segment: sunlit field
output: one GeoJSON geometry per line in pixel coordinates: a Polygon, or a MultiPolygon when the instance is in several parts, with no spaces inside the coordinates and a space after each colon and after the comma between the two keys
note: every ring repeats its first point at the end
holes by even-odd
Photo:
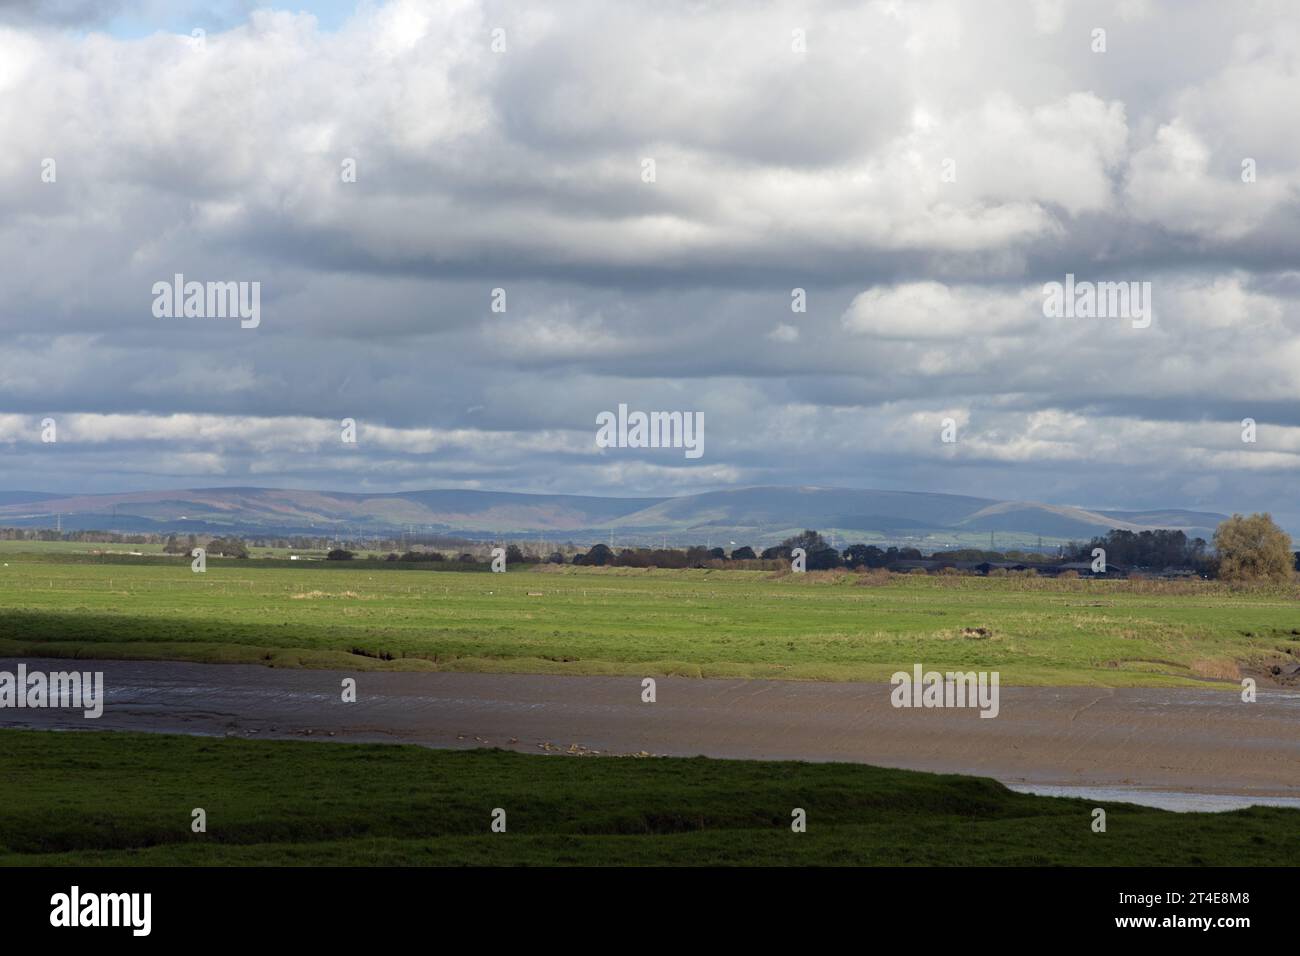
{"type": "Polygon", "coordinates": [[[210,560],[205,574],[191,571],[188,558],[119,560],[12,554],[0,569],[0,654],[257,662],[293,666],[848,680],[882,680],[920,660],[928,667],[1000,671],[1005,684],[1188,685],[1224,687],[1271,661],[1292,661],[1300,648],[1300,603],[1293,588],[1237,590],[1213,582],[1071,581],[822,573],[775,575],[766,572],[573,568],[515,569],[499,574],[402,569],[361,564],[210,560]]]}

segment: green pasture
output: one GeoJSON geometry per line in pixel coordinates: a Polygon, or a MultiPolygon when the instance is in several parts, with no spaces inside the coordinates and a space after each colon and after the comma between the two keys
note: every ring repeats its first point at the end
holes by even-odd
{"type": "Polygon", "coordinates": [[[0,654],[263,662],[271,665],[844,680],[881,680],[918,662],[937,669],[1000,670],[1004,684],[1227,686],[1273,661],[1293,661],[1300,650],[1300,602],[1293,588],[1239,592],[1213,582],[1062,581],[837,574],[784,575],[743,571],[532,568],[496,574],[330,563],[211,560],[206,574],[193,573],[188,559],[137,558],[127,561],[10,555],[0,565],[0,654]]]}
{"type": "Polygon", "coordinates": [[[919,773],[857,765],[663,758],[533,756],[497,751],[438,751],[410,746],[223,739],[106,732],[0,731],[0,865],[796,865],[1224,865],[1283,866],[1300,859],[1300,810],[1255,808],[1228,813],[1179,814],[1129,805],[1018,794],[989,779],[919,773]],[[1092,832],[1093,810],[1099,805],[1107,812],[1106,833],[1092,832]],[[206,833],[191,829],[196,807],[206,812],[206,833]],[[792,832],[794,809],[805,812],[806,833],[792,832]],[[505,833],[489,829],[496,809],[505,811],[505,833]]]}

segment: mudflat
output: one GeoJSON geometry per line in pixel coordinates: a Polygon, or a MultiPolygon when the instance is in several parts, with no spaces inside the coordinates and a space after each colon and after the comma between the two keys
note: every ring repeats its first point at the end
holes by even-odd
{"type": "MultiPolygon", "coordinates": [[[[1181,688],[1002,687],[998,717],[981,718],[977,709],[907,709],[891,706],[890,684],[657,678],[655,703],[644,703],[638,678],[462,673],[354,672],[154,661],[111,661],[24,658],[29,671],[103,671],[106,700],[102,717],[91,721],[75,709],[0,709],[0,726],[160,732],[367,742],[400,742],[447,748],[497,747],[535,753],[634,754],[861,762],[890,767],[989,776],[1009,784],[1078,787],[1121,787],[1266,797],[1300,797],[1300,693],[1262,690],[1255,703],[1243,703],[1237,693],[1181,688]],[[356,679],[356,702],[343,702],[343,680],[356,679]]],[[[0,669],[14,670],[20,661],[0,658],[0,669]]]]}

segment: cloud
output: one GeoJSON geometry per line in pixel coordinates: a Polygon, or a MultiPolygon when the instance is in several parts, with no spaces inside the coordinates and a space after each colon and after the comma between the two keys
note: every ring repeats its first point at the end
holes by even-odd
{"type": "Polygon", "coordinates": [[[25,25],[44,24],[63,27],[76,25],[104,23],[120,12],[127,5],[121,0],[0,0],[0,22],[8,22],[25,25]]]}
{"type": "Polygon", "coordinates": [[[200,45],[168,17],[130,39],[92,30],[119,17],[161,17],[152,3],[0,5],[0,336],[1,487],[82,490],[165,485],[194,478],[329,488],[443,485],[634,495],[763,483],[875,485],[1095,503],[1124,491],[1132,503],[1240,510],[1284,497],[1300,414],[1300,275],[1293,257],[1300,198],[1299,35],[1284,4],[1120,3],[1093,9],[1053,2],[704,5],[578,2],[551,10],[512,0],[367,4],[330,31],[309,13],[223,6],[200,45]],[[709,432],[705,462],[593,452],[594,415],[617,406],[704,411],[709,432]],[[1040,289],[1069,272],[1085,280],[1151,281],[1158,319],[1145,331],[1107,320],[1046,320],[1040,289]],[[262,326],[152,317],[150,287],[178,272],[201,281],[260,281],[262,326]],[[32,425],[49,414],[61,422],[60,445],[42,447],[32,425]],[[964,439],[954,448],[936,440],[940,412],[957,418],[964,439]],[[357,447],[339,448],[336,423],[349,416],[363,425],[357,447]],[[1262,423],[1257,447],[1233,439],[1245,416],[1262,423]],[[1101,13],[1110,33],[1105,55],[1089,49],[1101,13]],[[791,314],[791,289],[807,290],[808,312],[791,314]],[[508,294],[507,312],[490,309],[495,288],[508,294]]]}
{"type": "Polygon", "coordinates": [[[841,320],[844,328],[851,333],[912,341],[930,339],[948,339],[961,336],[994,336],[1017,329],[1024,330],[1037,319],[1034,314],[1036,307],[1041,319],[1041,298],[1030,291],[1007,293],[979,288],[953,289],[940,282],[923,281],[870,289],[856,296],[841,320]]]}

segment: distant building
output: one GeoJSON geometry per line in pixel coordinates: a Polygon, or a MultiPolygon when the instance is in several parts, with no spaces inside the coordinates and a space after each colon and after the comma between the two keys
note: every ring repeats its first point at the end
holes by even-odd
{"type": "Polygon", "coordinates": [[[1056,576],[1065,571],[1073,571],[1078,573],[1080,577],[1099,578],[1128,578],[1129,569],[1119,565],[1107,562],[1105,572],[1098,572],[1093,570],[1093,565],[1091,561],[1078,561],[1046,566],[1040,569],[1040,573],[1056,576]]]}

